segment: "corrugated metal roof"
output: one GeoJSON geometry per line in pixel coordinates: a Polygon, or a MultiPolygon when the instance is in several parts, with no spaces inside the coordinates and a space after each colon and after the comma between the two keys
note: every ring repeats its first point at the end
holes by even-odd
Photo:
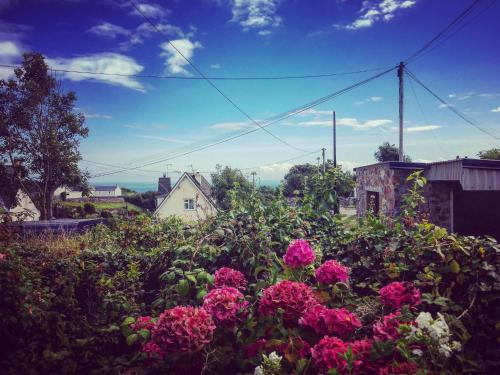
{"type": "Polygon", "coordinates": [[[94,186],[95,191],[114,191],[117,187],[117,185],[113,185],[115,186],[94,186]]]}
{"type": "Polygon", "coordinates": [[[429,181],[455,181],[460,183],[464,191],[500,191],[500,161],[491,160],[469,159],[457,159],[448,161],[433,163],[429,165],[426,170],[425,175],[429,181]]]}

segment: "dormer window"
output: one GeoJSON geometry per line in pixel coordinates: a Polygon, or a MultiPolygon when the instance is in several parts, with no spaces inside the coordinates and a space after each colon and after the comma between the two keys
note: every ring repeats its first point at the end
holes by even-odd
{"type": "Polygon", "coordinates": [[[184,199],[184,209],[187,210],[194,210],[195,208],[195,206],[194,199],[184,199]]]}

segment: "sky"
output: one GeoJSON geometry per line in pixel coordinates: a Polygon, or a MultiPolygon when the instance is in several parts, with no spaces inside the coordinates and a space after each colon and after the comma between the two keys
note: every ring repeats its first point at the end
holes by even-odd
{"type": "MultiPolygon", "coordinates": [[[[327,158],[332,158],[332,110],[337,112],[337,160],[347,169],[373,163],[373,154],[382,142],[398,143],[398,77],[393,71],[318,106],[268,126],[270,134],[260,129],[231,104],[229,99],[256,121],[260,123],[380,73],[406,59],[430,40],[470,4],[472,0],[207,0],[134,1],[136,8],[128,1],[106,0],[24,0],[12,1],[0,0],[0,64],[15,65],[21,62],[23,52],[36,51],[44,54],[49,66],[54,69],[119,74],[105,75],[53,72],[65,91],[74,90],[78,96],[77,110],[85,114],[90,133],[81,143],[82,167],[92,174],[94,183],[153,182],[165,171],[175,178],[182,171],[196,170],[208,175],[218,164],[241,168],[246,175],[254,170],[262,181],[279,181],[293,164],[307,162],[316,163],[325,147],[327,158]],[[206,77],[272,77],[350,73],[316,78],[268,80],[215,80],[211,81],[229,100],[205,80],[181,79],[201,76],[184,58],[188,58],[206,77]],[[212,147],[203,147],[247,130],[256,131],[212,147]],[[129,75],[179,77],[175,79],[135,77],[129,75]]],[[[407,66],[423,83],[489,133],[500,137],[500,2],[482,0],[467,22],[443,42],[407,66]]],[[[462,156],[475,157],[478,151],[499,146],[499,141],[463,121],[416,83],[405,76],[404,150],[415,161],[439,161],[462,156]]],[[[11,68],[0,68],[0,79],[12,76],[11,68]]]]}

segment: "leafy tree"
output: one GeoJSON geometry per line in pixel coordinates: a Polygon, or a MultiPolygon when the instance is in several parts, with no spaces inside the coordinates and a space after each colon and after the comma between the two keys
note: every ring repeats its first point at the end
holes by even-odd
{"type": "Polygon", "coordinates": [[[480,151],[477,156],[481,159],[487,159],[496,160],[500,160],[500,149],[496,148],[492,148],[492,149],[480,151]]]}
{"type": "Polygon", "coordinates": [[[50,75],[43,56],[38,53],[26,53],[24,57],[22,67],[15,69],[15,79],[0,80],[0,153],[13,165],[15,160],[21,160],[25,173],[16,175],[22,188],[40,211],[41,219],[48,219],[52,217],[52,201],[55,190],[61,186],[78,189],[85,186],[87,176],[79,170],[78,163],[81,158],[78,148],[81,139],[88,135],[88,128],[84,126],[85,119],[82,113],[73,112],[76,99],[75,92],[61,93],[59,83],[50,75]]]}
{"type": "Polygon", "coordinates": [[[261,197],[263,202],[267,204],[269,204],[276,198],[277,194],[277,189],[273,187],[269,186],[262,186],[257,189],[257,190],[261,197]]]}
{"type": "Polygon", "coordinates": [[[221,209],[226,210],[230,208],[231,202],[229,191],[237,186],[240,194],[244,195],[249,194],[252,190],[252,186],[249,181],[245,178],[240,170],[226,166],[224,167],[218,164],[215,172],[211,174],[212,187],[213,195],[221,209]]]}
{"type": "Polygon", "coordinates": [[[302,197],[306,185],[306,181],[314,175],[318,174],[319,170],[317,166],[308,163],[306,164],[300,164],[292,166],[288,172],[284,177],[284,196],[291,197],[297,194],[302,197]]]}
{"type": "Polygon", "coordinates": [[[128,194],[124,194],[124,199],[126,202],[131,203],[144,209],[153,212],[156,208],[156,191],[149,191],[141,193],[138,193],[132,190],[122,188],[122,193],[125,189],[128,194]]]}
{"type": "MultiPolygon", "coordinates": [[[[378,151],[374,153],[374,157],[378,162],[395,161],[399,161],[399,150],[393,143],[392,146],[389,142],[385,142],[380,146],[378,147],[378,151]]],[[[411,162],[410,156],[404,154],[404,162],[411,162]]]]}
{"type": "Polygon", "coordinates": [[[0,160],[0,198],[8,210],[16,206],[17,202],[17,193],[20,189],[20,185],[18,180],[16,177],[16,173],[22,173],[19,167],[13,166],[7,166],[0,160]]]}

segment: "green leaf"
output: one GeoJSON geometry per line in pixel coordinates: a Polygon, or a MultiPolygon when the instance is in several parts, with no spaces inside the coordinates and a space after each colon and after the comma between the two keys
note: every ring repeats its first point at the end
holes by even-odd
{"type": "Polygon", "coordinates": [[[189,292],[189,282],[185,279],[181,280],[180,280],[177,285],[177,292],[182,296],[186,296],[189,292]]]}
{"type": "Polygon", "coordinates": [[[450,268],[451,272],[456,274],[460,272],[460,264],[455,260],[453,260],[450,264],[450,268]]]}
{"type": "Polygon", "coordinates": [[[135,333],[126,338],[126,342],[128,346],[132,346],[139,338],[139,335],[135,333]]]}
{"type": "Polygon", "coordinates": [[[128,326],[134,323],[135,322],[135,318],[133,317],[128,317],[126,318],[125,318],[121,325],[124,326],[128,326]]]}

